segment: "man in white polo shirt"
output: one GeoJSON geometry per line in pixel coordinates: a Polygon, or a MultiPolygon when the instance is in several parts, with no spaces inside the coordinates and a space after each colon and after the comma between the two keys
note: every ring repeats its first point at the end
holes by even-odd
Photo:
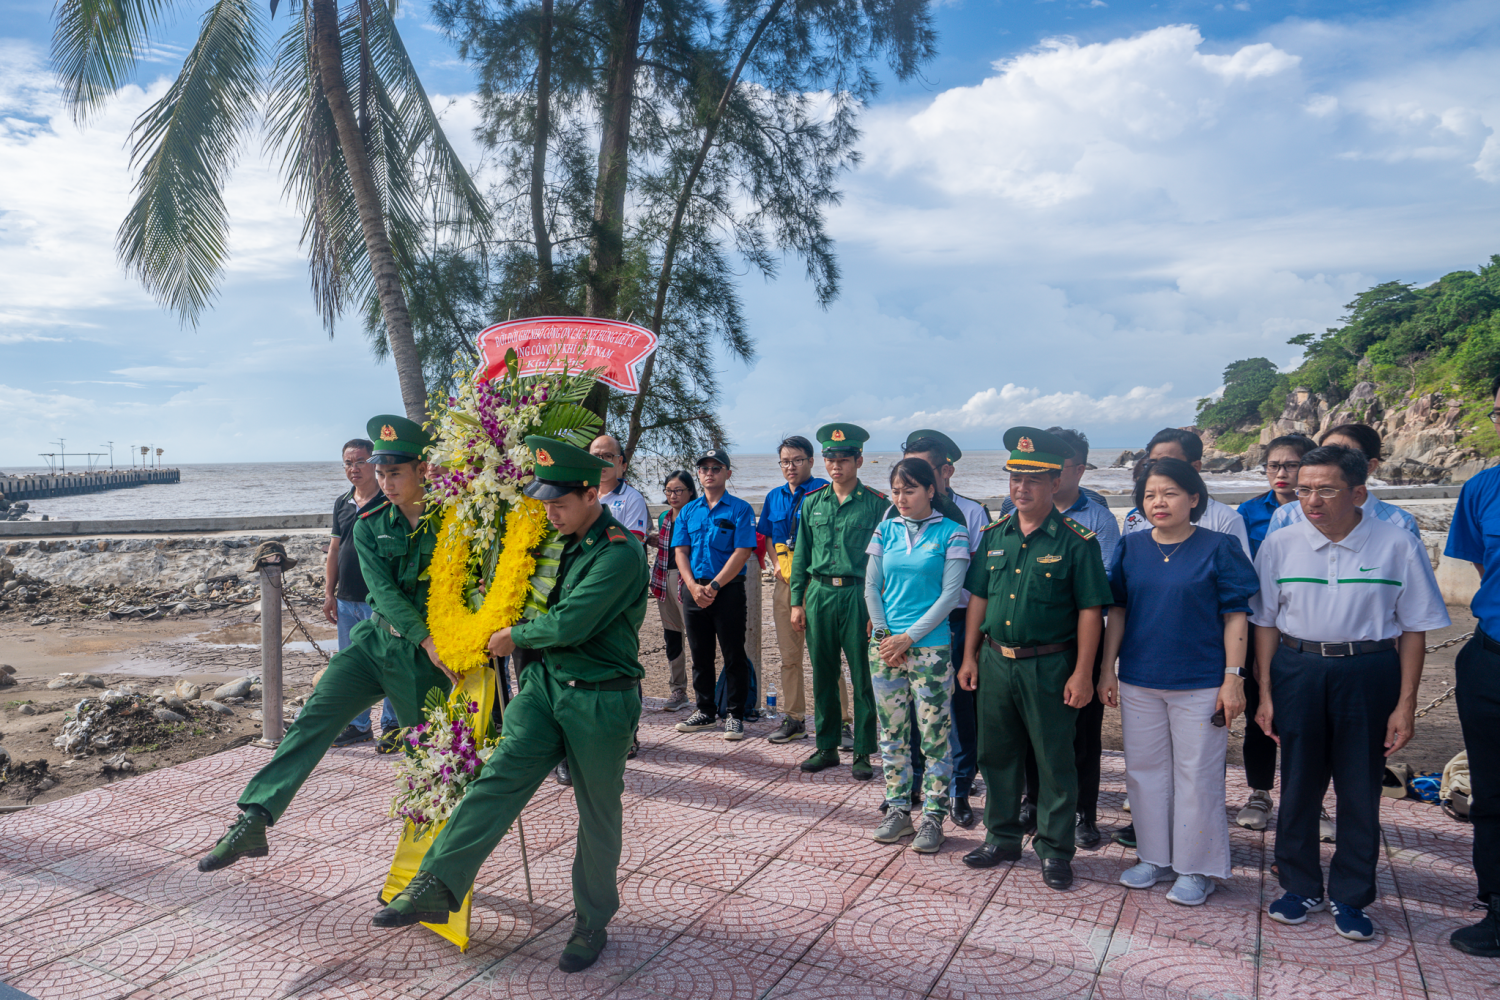
{"type": "Polygon", "coordinates": [[[599,501],[615,519],[638,539],[649,546],[654,544],[654,540],[648,539],[649,512],[647,502],[641,493],[624,481],[627,463],[619,442],[612,435],[600,434],[589,446],[590,455],[611,462],[611,467],[602,469],[599,501]]]}
{"type": "Polygon", "coordinates": [[[1425,547],[1405,529],[1363,513],[1367,467],[1364,456],[1347,448],[1319,447],[1303,456],[1296,494],[1307,518],[1266,537],[1255,559],[1261,592],[1252,603],[1261,700],[1256,722],[1281,745],[1281,799],[1276,831],[1275,858],[1283,895],[1267,909],[1271,918],[1286,924],[1302,924],[1310,913],[1331,909],[1338,935],[1354,940],[1370,940],[1374,924],[1363,911],[1376,897],[1375,871],[1380,847],[1379,809],[1384,761],[1411,740],[1417,695],[1425,654],[1425,632],[1450,625],[1425,547]],[[1326,902],[1319,847],[1318,813],[1331,776],[1334,783],[1340,831],[1328,874],[1326,902]]]}

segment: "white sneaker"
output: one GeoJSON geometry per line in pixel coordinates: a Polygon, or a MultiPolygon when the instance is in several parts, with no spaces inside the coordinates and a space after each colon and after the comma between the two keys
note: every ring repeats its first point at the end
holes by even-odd
{"type": "Polygon", "coordinates": [[[1127,813],[1131,812],[1131,807],[1130,802],[1128,797],[1125,797],[1122,803],[1122,810],[1127,813]]]}
{"type": "Polygon", "coordinates": [[[1144,889],[1149,888],[1160,881],[1177,878],[1175,871],[1169,866],[1159,866],[1147,861],[1141,861],[1120,875],[1119,882],[1129,888],[1136,889],[1144,889]]]}
{"type": "Polygon", "coordinates": [[[1336,825],[1326,809],[1320,810],[1319,827],[1319,840],[1324,843],[1336,843],[1336,825]]]}
{"type": "Polygon", "coordinates": [[[1180,905],[1191,906],[1201,905],[1216,888],[1216,883],[1209,877],[1196,874],[1183,874],[1178,877],[1173,887],[1167,894],[1167,899],[1180,905]]]}
{"type": "Polygon", "coordinates": [[[1273,803],[1268,791],[1260,790],[1252,790],[1246,805],[1236,814],[1235,823],[1243,828],[1255,831],[1262,831],[1267,828],[1273,807],[1273,803]]]}

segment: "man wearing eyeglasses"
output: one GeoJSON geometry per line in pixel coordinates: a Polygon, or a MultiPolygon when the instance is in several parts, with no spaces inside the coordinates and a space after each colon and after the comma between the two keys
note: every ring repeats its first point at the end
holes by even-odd
{"type": "MultiPolygon", "coordinates": [[[[767,738],[771,743],[785,743],[806,737],[805,713],[804,634],[791,626],[789,582],[792,556],[802,503],[807,495],[828,485],[827,480],[813,476],[813,447],[808,439],[798,434],[783,439],[778,448],[780,470],[786,482],[767,493],[756,533],[765,538],[774,550],[773,616],[781,662],[779,697],[785,714],[779,726],[767,738]]],[[[845,721],[849,719],[848,693],[840,674],[840,693],[845,721]]]]}
{"type": "MultiPolygon", "coordinates": [[[[1488,469],[1463,484],[1445,550],[1447,557],[1473,562],[1480,573],[1481,583],[1470,608],[1479,622],[1473,637],[1456,658],[1456,701],[1467,753],[1472,791],[1469,815],[1473,832],[1472,857],[1478,883],[1478,897],[1486,912],[1481,922],[1458,929],[1450,936],[1450,943],[1460,951],[1479,957],[1500,958],[1500,469],[1488,469]]],[[[1495,405],[1488,417],[1500,431],[1500,376],[1489,387],[1495,405]]]]}
{"type": "MultiPolygon", "coordinates": [[[[372,442],[362,437],[347,441],[342,450],[343,470],[352,488],[336,499],[333,510],[332,531],[325,568],[325,599],[322,610],[326,619],[337,627],[339,649],[347,648],[350,643],[350,630],[359,622],[370,618],[373,612],[367,600],[367,591],[353,540],[354,526],[361,516],[385,502],[369,460],[373,450],[372,442]]],[[[344,747],[371,740],[371,711],[366,711],[355,717],[334,742],[335,747],[344,747]]],[[[382,709],[382,734],[379,749],[385,754],[396,748],[397,719],[388,698],[382,709]]]]}
{"type": "Polygon", "coordinates": [[[617,521],[647,546],[654,546],[655,540],[648,537],[649,511],[644,496],[624,480],[627,464],[623,451],[617,439],[607,434],[601,434],[589,445],[589,453],[612,464],[601,472],[600,504],[606,508],[617,521]]]}
{"type": "Polygon", "coordinates": [[[1451,624],[1425,547],[1409,531],[1360,510],[1366,498],[1367,459],[1352,449],[1323,446],[1303,455],[1296,491],[1305,519],[1266,536],[1255,562],[1261,590],[1252,602],[1260,701],[1256,721],[1281,747],[1281,801],[1276,827],[1275,860],[1283,895],[1267,908],[1271,918],[1285,924],[1303,924],[1312,913],[1331,910],[1336,934],[1351,940],[1371,940],[1376,930],[1365,910],[1376,899],[1381,836],[1379,811],[1384,763],[1413,737],[1416,698],[1425,656],[1425,633],[1451,624]],[[1338,835],[1325,887],[1320,857],[1320,812],[1330,777],[1335,787],[1338,835]]]}

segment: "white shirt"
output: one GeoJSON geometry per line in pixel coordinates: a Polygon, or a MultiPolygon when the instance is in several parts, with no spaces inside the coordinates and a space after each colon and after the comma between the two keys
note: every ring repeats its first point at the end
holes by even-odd
{"type": "Polygon", "coordinates": [[[1401,526],[1362,513],[1360,523],[1341,541],[1333,542],[1306,519],[1265,537],[1255,561],[1261,592],[1251,600],[1253,625],[1274,626],[1288,636],[1315,642],[1375,641],[1393,638],[1406,631],[1425,632],[1449,626],[1450,621],[1424,545],[1401,526]]]}
{"type": "MultiPolygon", "coordinates": [[[[1396,524],[1420,539],[1420,528],[1414,516],[1401,507],[1384,501],[1370,493],[1361,508],[1364,514],[1396,524]]],[[[1272,516],[1266,530],[1267,536],[1295,522],[1306,521],[1305,515],[1300,502],[1294,501],[1280,506],[1272,516]]]]}
{"type": "MultiPolygon", "coordinates": [[[[984,505],[977,501],[953,492],[950,498],[964,515],[967,523],[970,553],[977,551],[982,542],[982,536],[990,521],[990,516],[984,505]]],[[[962,590],[956,609],[967,608],[970,596],[968,590],[962,590]]]]}
{"type": "Polygon", "coordinates": [[[622,480],[617,483],[615,491],[600,496],[600,504],[607,509],[616,520],[639,539],[644,541],[648,530],[649,514],[647,502],[641,493],[622,480]]]}
{"type": "MultiPolygon", "coordinates": [[[[1231,535],[1239,541],[1247,557],[1251,555],[1248,535],[1243,518],[1235,509],[1209,497],[1203,514],[1197,523],[1208,529],[1231,535]]],[[[1125,518],[1122,535],[1151,528],[1149,520],[1136,508],[1132,508],[1125,518]]]]}

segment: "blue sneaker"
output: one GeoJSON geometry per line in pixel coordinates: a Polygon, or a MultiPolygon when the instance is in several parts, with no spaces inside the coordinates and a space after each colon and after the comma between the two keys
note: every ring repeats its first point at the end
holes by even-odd
{"type": "Polygon", "coordinates": [[[1310,898],[1287,892],[1268,907],[1268,913],[1272,919],[1287,925],[1299,925],[1305,922],[1309,914],[1323,911],[1327,906],[1322,898],[1310,898]]]}
{"type": "Polygon", "coordinates": [[[1361,909],[1329,900],[1328,907],[1334,916],[1336,933],[1343,938],[1358,941],[1368,941],[1374,937],[1374,926],[1372,921],[1361,909]]]}

